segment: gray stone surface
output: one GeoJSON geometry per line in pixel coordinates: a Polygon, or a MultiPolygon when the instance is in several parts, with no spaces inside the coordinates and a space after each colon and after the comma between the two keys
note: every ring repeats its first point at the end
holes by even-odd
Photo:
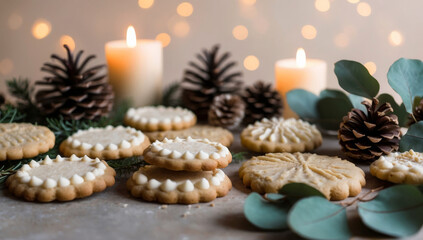
{"type": "MultiPolygon", "coordinates": [[[[169,205],[163,209],[161,204],[147,203],[131,197],[124,186],[127,177],[119,177],[115,185],[104,192],[95,194],[87,198],[65,203],[30,203],[14,197],[5,189],[0,190],[0,239],[6,240],[19,239],[64,239],[88,239],[92,240],[125,239],[241,239],[299,239],[296,235],[289,231],[281,232],[274,232],[262,231],[254,227],[243,216],[243,202],[250,191],[243,186],[238,174],[239,163],[233,163],[224,170],[233,182],[233,188],[227,196],[213,201],[214,207],[208,203],[187,205],[169,205]]],[[[357,238],[370,237],[384,237],[364,228],[355,211],[355,206],[350,206],[347,211],[353,233],[357,238]]],[[[325,138],[324,143],[316,152],[329,155],[339,155],[339,146],[335,138],[325,138]]],[[[367,177],[368,183],[362,193],[385,184],[368,175],[367,177]]],[[[237,141],[231,149],[233,152],[245,151],[237,141]]],[[[409,239],[423,239],[423,231],[419,235],[409,239]]],[[[348,199],[344,201],[349,203],[353,199],[348,199]]],[[[360,166],[367,171],[368,167],[360,166]]]]}

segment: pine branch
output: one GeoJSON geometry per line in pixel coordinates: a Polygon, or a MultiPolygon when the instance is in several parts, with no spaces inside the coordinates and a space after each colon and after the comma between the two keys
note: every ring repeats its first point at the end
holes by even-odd
{"type": "Polygon", "coordinates": [[[22,121],[26,118],[26,114],[22,112],[17,108],[12,105],[7,104],[3,109],[0,109],[0,123],[7,123],[18,122],[22,121]]]}
{"type": "Polygon", "coordinates": [[[232,163],[239,163],[246,159],[248,157],[245,155],[248,155],[248,152],[239,152],[237,153],[232,153],[232,163]]]}
{"type": "Polygon", "coordinates": [[[20,78],[13,78],[6,81],[9,93],[16,99],[17,103],[17,107],[20,111],[25,113],[26,117],[22,121],[35,123],[40,120],[40,115],[35,104],[33,102],[31,96],[33,95],[34,89],[30,84],[28,78],[24,78],[18,77],[20,78]]]}
{"type": "Polygon", "coordinates": [[[110,124],[114,126],[117,126],[122,124],[126,113],[131,106],[132,104],[130,100],[123,100],[119,101],[115,101],[114,106],[112,112],[109,117],[110,119],[110,124]]]}
{"type": "Polygon", "coordinates": [[[120,175],[125,175],[133,172],[137,170],[138,170],[139,167],[147,165],[147,163],[143,160],[141,156],[136,156],[132,157],[115,160],[111,160],[107,161],[108,165],[116,170],[117,174],[120,175]]]}

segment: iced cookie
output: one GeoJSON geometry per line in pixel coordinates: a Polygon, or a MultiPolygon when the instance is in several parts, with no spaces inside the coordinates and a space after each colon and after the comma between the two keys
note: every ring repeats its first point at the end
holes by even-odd
{"type": "Polygon", "coordinates": [[[321,134],[314,125],[312,125],[304,121],[292,118],[288,119],[280,118],[265,119],[265,118],[260,121],[258,121],[244,129],[241,134],[241,144],[250,150],[257,152],[262,152],[266,153],[273,152],[299,152],[310,151],[320,146],[322,142],[322,138],[321,134]]]}
{"type": "Polygon", "coordinates": [[[363,171],[350,162],[336,157],[325,156],[307,153],[269,153],[263,156],[254,157],[250,160],[243,163],[239,170],[239,174],[243,181],[244,185],[250,187],[253,191],[261,193],[275,193],[287,183],[296,182],[307,184],[319,190],[330,200],[341,200],[351,196],[357,196],[366,182],[363,171]]]}
{"type": "Polygon", "coordinates": [[[107,126],[106,128],[91,128],[87,130],[80,130],[62,142],[60,146],[60,152],[65,156],[69,156],[73,154],[80,156],[84,156],[86,155],[92,158],[97,158],[109,160],[142,155],[144,150],[150,145],[149,139],[142,132],[135,129],[134,128],[118,126],[118,127],[107,126]]]}
{"type": "Polygon", "coordinates": [[[188,128],[196,124],[196,117],[194,113],[189,110],[178,107],[166,107],[162,106],[154,107],[148,106],[150,107],[141,107],[136,109],[132,108],[128,110],[125,116],[124,120],[125,124],[146,132],[151,131],[159,131],[178,130],[188,128]]]}
{"type": "Polygon", "coordinates": [[[73,155],[69,158],[63,158],[59,156],[52,160],[48,156],[43,160],[39,162],[32,161],[28,164],[23,165],[16,173],[7,179],[6,185],[15,196],[23,198],[29,201],[50,202],[55,200],[62,201],[69,201],[74,199],[87,197],[96,192],[100,192],[111,186],[115,183],[115,171],[104,162],[98,159],[92,159],[86,156],[80,158],[73,155]]]}
{"type": "Polygon", "coordinates": [[[227,147],[231,145],[234,139],[232,133],[225,129],[218,127],[203,125],[196,125],[187,129],[179,130],[163,131],[147,132],[145,133],[149,138],[152,143],[157,140],[162,141],[164,138],[173,139],[177,137],[182,138],[186,138],[190,136],[195,139],[201,139],[206,138],[213,142],[218,142],[227,147]]]}
{"type": "Polygon", "coordinates": [[[55,141],[55,134],[46,127],[42,126],[38,126],[27,123],[4,123],[0,125],[0,161],[7,160],[17,160],[25,158],[30,158],[46,152],[50,149],[54,147],[55,141]]]}
{"type": "Polygon", "coordinates": [[[370,173],[380,179],[395,183],[416,184],[423,184],[423,153],[415,152],[413,150],[409,150],[409,151],[401,153],[397,152],[381,157],[370,165],[370,173]]]}
{"type": "Polygon", "coordinates": [[[180,171],[172,171],[154,166],[143,166],[127,181],[127,187],[134,197],[141,198],[147,201],[151,201],[170,204],[175,203],[190,204],[202,202],[208,202],[213,200],[217,197],[223,197],[228,193],[232,186],[230,179],[226,176],[222,170],[218,169],[211,171],[196,172],[180,171]]]}
{"type": "Polygon", "coordinates": [[[155,141],[144,153],[144,160],[149,163],[160,167],[176,171],[186,170],[187,171],[208,171],[226,167],[232,160],[232,155],[228,149],[220,143],[212,142],[206,139],[193,139],[189,137],[185,139],[176,138],[173,140],[165,138],[163,141],[155,141]]]}

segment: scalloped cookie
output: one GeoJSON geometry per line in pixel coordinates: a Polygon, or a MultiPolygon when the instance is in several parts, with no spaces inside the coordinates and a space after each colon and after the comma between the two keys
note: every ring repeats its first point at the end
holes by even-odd
{"type": "Polygon", "coordinates": [[[158,166],[144,166],[137,170],[127,182],[127,187],[133,197],[141,198],[147,201],[151,201],[170,204],[178,203],[185,204],[190,204],[202,202],[208,202],[213,201],[215,198],[224,196],[228,193],[232,186],[230,179],[225,175],[223,171],[219,169],[212,171],[195,172],[181,171],[173,171],[157,167],[158,166]]]}
{"type": "Polygon", "coordinates": [[[60,152],[65,156],[70,156],[74,154],[78,156],[84,156],[86,155],[92,158],[99,158],[109,160],[135,156],[142,155],[144,150],[150,145],[149,139],[141,131],[128,127],[117,126],[117,127],[108,126],[105,128],[90,128],[87,130],[80,130],[62,142],[60,146],[60,152]]]}
{"type": "Polygon", "coordinates": [[[362,187],[366,183],[363,170],[357,167],[351,162],[335,157],[325,156],[307,153],[269,153],[263,156],[254,157],[250,160],[243,163],[239,170],[239,176],[243,179],[243,183],[254,191],[262,194],[267,193],[275,193],[287,183],[296,182],[307,184],[319,190],[330,200],[342,200],[350,196],[357,196],[361,191],[362,187]]]}
{"type": "Polygon", "coordinates": [[[55,141],[55,134],[46,127],[42,126],[38,126],[27,123],[2,123],[0,126],[0,161],[7,160],[17,160],[25,158],[30,158],[46,152],[50,149],[54,147],[55,141]]]}
{"type": "Polygon", "coordinates": [[[23,198],[29,201],[50,202],[55,200],[62,201],[70,201],[74,199],[87,197],[96,192],[100,192],[111,186],[115,183],[115,171],[104,162],[98,159],[92,159],[86,156],[80,158],[73,155],[69,158],[63,158],[59,156],[52,160],[48,156],[43,160],[39,162],[32,161],[28,164],[24,164],[16,173],[7,179],[6,185],[15,196],[23,198]]]}
{"type": "Polygon", "coordinates": [[[381,157],[370,165],[370,173],[380,179],[395,183],[416,184],[423,184],[423,153],[415,152],[413,150],[409,150],[409,151],[401,153],[399,152],[391,153],[388,155],[381,157]]]}
{"type": "Polygon", "coordinates": [[[164,131],[146,132],[145,133],[149,138],[152,143],[157,140],[162,141],[164,138],[173,139],[177,137],[182,138],[186,138],[189,136],[195,139],[201,139],[205,138],[213,142],[218,142],[227,147],[231,145],[234,139],[234,138],[231,132],[223,128],[205,125],[196,125],[187,129],[179,130],[164,131]]]}
{"type": "Polygon", "coordinates": [[[196,117],[194,113],[189,110],[178,107],[167,107],[161,106],[155,107],[149,106],[147,107],[141,107],[136,109],[130,108],[127,112],[124,119],[124,123],[135,128],[145,132],[152,131],[159,131],[178,130],[188,128],[196,124],[196,117]]]}
{"type": "Polygon", "coordinates": [[[144,160],[149,163],[160,167],[176,171],[186,170],[187,171],[209,171],[218,168],[225,168],[232,160],[232,156],[228,148],[219,143],[213,142],[206,139],[193,139],[190,136],[186,139],[176,138],[172,140],[166,138],[162,141],[156,141],[148,148],[144,151],[144,160]]]}
{"type": "Polygon", "coordinates": [[[312,125],[304,121],[292,118],[288,119],[280,118],[265,119],[265,118],[260,121],[258,121],[244,129],[241,134],[241,144],[250,150],[257,152],[262,152],[266,153],[271,152],[299,152],[310,151],[320,146],[322,142],[322,138],[321,134],[314,125],[312,125]]]}

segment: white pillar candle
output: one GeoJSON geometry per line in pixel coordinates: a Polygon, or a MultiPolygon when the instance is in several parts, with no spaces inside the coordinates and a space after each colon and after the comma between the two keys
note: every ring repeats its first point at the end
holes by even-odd
{"type": "Polygon", "coordinates": [[[135,31],[131,25],[127,32],[127,40],[121,40],[108,42],[105,46],[105,52],[108,66],[109,80],[114,89],[118,99],[129,99],[132,103],[134,107],[156,104],[160,101],[162,89],[162,76],[163,72],[162,49],[161,41],[144,39],[140,40],[136,39],[135,31]]]}
{"type": "Polygon", "coordinates": [[[327,65],[325,61],[317,59],[307,59],[303,48],[297,50],[296,59],[285,59],[277,61],[275,65],[275,86],[276,88],[282,96],[284,101],[284,117],[288,118],[291,117],[296,117],[296,115],[289,107],[286,98],[286,93],[291,90],[299,88],[307,90],[317,95],[321,92],[320,91],[326,88],[327,80],[327,65]]]}

